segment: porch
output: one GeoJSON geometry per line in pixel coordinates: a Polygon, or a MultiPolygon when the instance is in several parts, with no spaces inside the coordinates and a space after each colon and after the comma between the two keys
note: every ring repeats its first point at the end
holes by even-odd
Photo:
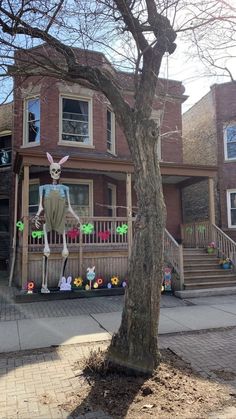
{"type": "MultiPolygon", "coordinates": [[[[96,277],[102,276],[108,282],[112,276],[119,277],[122,281],[126,280],[129,256],[131,252],[136,199],[133,188],[133,166],[130,161],[112,158],[101,158],[81,155],[76,157],[72,156],[63,169],[63,182],[70,183],[72,178],[81,180],[89,178],[93,184],[93,205],[89,205],[87,215],[80,215],[82,224],[92,226],[90,231],[81,233],[76,228],[75,222],[71,218],[67,218],[66,225],[68,247],[70,254],[66,268],[66,275],[79,276],[85,277],[87,266],[96,266],[96,277]],[[107,185],[112,185],[116,187],[114,197],[109,201],[107,193],[107,185]],[[99,177],[104,187],[99,196],[96,187],[99,177]]],[[[15,280],[18,286],[23,287],[28,280],[33,280],[38,287],[41,283],[43,260],[43,237],[36,235],[32,228],[31,220],[35,212],[30,211],[30,185],[38,179],[40,184],[49,183],[48,166],[45,155],[25,150],[17,155],[15,166],[15,202],[14,225],[20,220],[24,225],[23,232],[16,231],[13,241],[16,259],[15,280]],[[19,173],[23,174],[19,181],[19,173]]],[[[184,275],[183,244],[188,246],[187,235],[191,231],[183,228],[182,200],[181,202],[182,191],[185,187],[203,180],[208,181],[209,209],[209,225],[215,222],[214,189],[214,176],[216,172],[215,167],[199,167],[181,164],[161,162],[164,196],[167,209],[167,227],[165,245],[166,260],[174,269],[178,276],[177,288],[181,289],[185,288],[184,275]]],[[[54,232],[49,232],[48,237],[51,253],[49,259],[49,287],[56,287],[60,276],[61,264],[62,238],[54,232]]],[[[13,278],[13,268],[10,276],[13,278]]],[[[205,229],[205,236],[209,230],[205,229]]],[[[191,242],[196,246],[200,244],[191,242]]]]}

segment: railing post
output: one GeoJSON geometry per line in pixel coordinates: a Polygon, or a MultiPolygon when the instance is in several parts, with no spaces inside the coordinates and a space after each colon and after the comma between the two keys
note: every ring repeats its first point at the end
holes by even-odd
{"type": "Polygon", "coordinates": [[[128,230],[128,259],[130,259],[132,248],[133,233],[132,232],[132,188],[131,177],[131,173],[127,173],[126,176],[126,200],[127,210],[128,230]]]}
{"type": "Polygon", "coordinates": [[[28,243],[29,221],[29,216],[28,218],[29,212],[29,166],[24,166],[24,175],[22,193],[22,208],[23,218],[24,228],[23,233],[22,254],[22,269],[21,280],[22,280],[21,287],[28,279],[28,243]]]}
{"type": "Polygon", "coordinates": [[[180,279],[180,290],[183,290],[184,288],[184,269],[183,252],[183,246],[181,243],[179,246],[179,267],[180,273],[179,271],[180,279]]]}

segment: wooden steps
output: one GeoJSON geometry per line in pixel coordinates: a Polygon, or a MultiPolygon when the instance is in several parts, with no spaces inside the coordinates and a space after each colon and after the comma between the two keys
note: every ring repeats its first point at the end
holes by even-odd
{"type": "Polygon", "coordinates": [[[184,287],[186,290],[211,288],[228,287],[236,286],[236,274],[232,269],[226,270],[222,269],[219,265],[219,260],[216,254],[208,254],[202,249],[194,249],[183,249],[184,267],[184,287]]]}

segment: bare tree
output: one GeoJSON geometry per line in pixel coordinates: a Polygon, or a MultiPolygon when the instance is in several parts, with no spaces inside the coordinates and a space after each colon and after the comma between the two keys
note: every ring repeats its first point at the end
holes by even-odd
{"type": "MultiPolygon", "coordinates": [[[[125,135],[134,165],[138,211],[132,252],[128,272],[128,288],[126,293],[121,325],[118,332],[113,336],[109,351],[109,357],[114,362],[141,373],[152,373],[159,363],[158,338],[159,309],[163,263],[163,251],[164,231],[166,214],[162,191],[162,184],[158,157],[156,152],[159,139],[159,127],[151,118],[152,104],[157,88],[158,75],[164,55],[174,53],[177,33],[189,32],[194,42],[198,33],[205,31],[216,34],[219,27],[228,29],[228,36],[235,18],[235,12],[229,4],[216,0],[194,2],[179,0],[99,0],[95,1],[77,0],[25,0],[19,3],[12,0],[0,0],[0,37],[2,68],[7,70],[13,76],[45,75],[62,79],[70,82],[89,85],[103,92],[112,105],[117,120],[125,135]],[[119,64],[134,71],[134,98],[132,106],[125,101],[115,73],[108,66],[81,64],[78,55],[72,47],[77,46],[91,49],[94,45],[119,60],[119,64]],[[42,41],[56,54],[45,54],[41,49],[27,50],[34,45],[36,39],[36,44],[42,41]],[[14,51],[18,51],[15,64],[11,66],[14,51]]],[[[201,38],[196,43],[200,45],[201,38]]]]}

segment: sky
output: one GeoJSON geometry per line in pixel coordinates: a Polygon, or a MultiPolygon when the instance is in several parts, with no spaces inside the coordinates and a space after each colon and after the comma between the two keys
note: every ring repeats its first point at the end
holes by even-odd
{"type": "MultiPolygon", "coordinates": [[[[231,81],[228,75],[224,76],[220,75],[216,76],[210,73],[204,66],[197,57],[193,59],[187,56],[184,46],[178,48],[174,54],[168,58],[164,58],[160,74],[161,76],[176,80],[182,81],[185,88],[185,94],[189,98],[183,103],[182,112],[184,113],[205,95],[209,92],[212,85],[216,83],[223,83],[231,81]]],[[[227,60],[227,65],[230,69],[236,81],[236,47],[234,48],[235,54],[232,50],[232,57],[227,60]]]]}

